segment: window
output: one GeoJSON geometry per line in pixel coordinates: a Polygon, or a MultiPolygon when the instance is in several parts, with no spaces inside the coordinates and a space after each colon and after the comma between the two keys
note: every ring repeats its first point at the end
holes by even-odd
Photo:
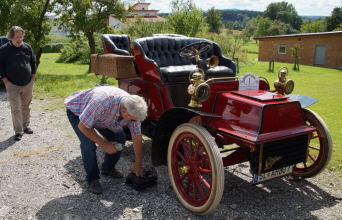
{"type": "Polygon", "coordinates": [[[286,45],[279,45],[278,48],[278,54],[286,54],[286,45]]]}

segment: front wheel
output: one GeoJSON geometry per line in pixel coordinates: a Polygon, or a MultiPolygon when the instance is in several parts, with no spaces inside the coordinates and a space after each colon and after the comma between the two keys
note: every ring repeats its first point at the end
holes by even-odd
{"type": "Polygon", "coordinates": [[[213,211],[219,203],[222,197],[224,186],[224,172],[222,159],[218,148],[214,139],[206,129],[198,125],[190,123],[180,125],[176,128],[171,137],[168,148],[168,170],[171,183],[174,190],[179,200],[186,208],[195,213],[201,215],[207,214],[213,211]]]}
{"type": "Polygon", "coordinates": [[[311,127],[315,127],[317,130],[310,134],[309,135],[309,140],[307,157],[306,161],[295,165],[293,169],[293,176],[303,178],[307,178],[312,177],[320,173],[325,168],[329,161],[331,156],[332,150],[332,141],[330,133],[326,125],[323,120],[319,115],[312,111],[307,109],[303,109],[303,114],[306,124],[311,127]]]}

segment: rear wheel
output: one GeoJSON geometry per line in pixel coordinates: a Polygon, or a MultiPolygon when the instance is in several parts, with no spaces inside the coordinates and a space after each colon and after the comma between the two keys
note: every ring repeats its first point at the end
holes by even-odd
{"type": "Polygon", "coordinates": [[[168,170],[171,183],[176,194],[181,203],[188,209],[196,214],[203,215],[211,212],[216,208],[220,201],[223,193],[224,185],[224,172],[222,160],[219,150],[214,139],[205,128],[198,125],[190,123],[185,123],[176,128],[171,137],[168,148],[168,170]]]}
{"type": "Polygon", "coordinates": [[[295,165],[293,172],[293,176],[297,177],[306,178],[312,177],[318,174],[325,168],[329,161],[331,156],[332,150],[332,141],[330,133],[324,121],[319,115],[312,111],[307,109],[303,109],[303,113],[305,121],[308,126],[317,128],[317,130],[310,134],[309,139],[308,153],[306,161],[295,165]]]}

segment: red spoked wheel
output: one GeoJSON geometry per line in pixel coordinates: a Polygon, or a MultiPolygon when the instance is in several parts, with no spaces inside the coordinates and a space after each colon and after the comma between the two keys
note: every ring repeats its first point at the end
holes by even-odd
{"type": "Polygon", "coordinates": [[[309,139],[308,153],[306,161],[295,165],[293,169],[293,176],[303,178],[307,178],[312,177],[320,173],[325,168],[329,161],[331,156],[332,150],[332,141],[330,133],[324,121],[319,115],[312,111],[307,109],[303,109],[303,113],[305,121],[308,126],[315,127],[317,130],[310,134],[309,139]]]}
{"type": "Polygon", "coordinates": [[[217,206],[221,200],[224,187],[224,172],[222,159],[218,148],[214,139],[206,129],[198,125],[190,123],[185,123],[176,128],[171,137],[168,148],[168,168],[170,180],[174,190],[179,200],[186,208],[195,213],[201,215],[207,214],[213,211],[217,206]]]}

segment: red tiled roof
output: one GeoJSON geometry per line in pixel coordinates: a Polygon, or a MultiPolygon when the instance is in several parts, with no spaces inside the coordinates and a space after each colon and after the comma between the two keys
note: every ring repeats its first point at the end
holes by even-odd
{"type": "Polygon", "coordinates": [[[144,5],[150,5],[152,3],[136,3],[131,7],[135,7],[135,6],[143,4],[144,5]]]}

